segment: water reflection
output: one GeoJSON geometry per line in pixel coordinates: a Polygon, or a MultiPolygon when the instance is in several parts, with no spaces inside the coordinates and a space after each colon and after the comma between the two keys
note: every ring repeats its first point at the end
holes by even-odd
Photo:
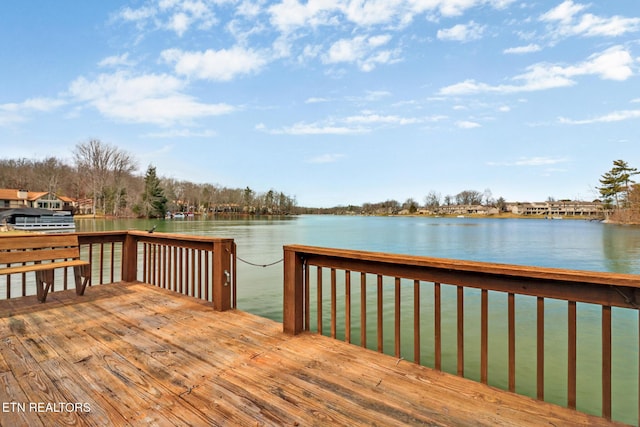
{"type": "Polygon", "coordinates": [[[639,274],[637,263],[640,258],[640,227],[622,226],[608,224],[603,227],[602,232],[602,248],[607,270],[609,271],[632,274],[639,274]]]}

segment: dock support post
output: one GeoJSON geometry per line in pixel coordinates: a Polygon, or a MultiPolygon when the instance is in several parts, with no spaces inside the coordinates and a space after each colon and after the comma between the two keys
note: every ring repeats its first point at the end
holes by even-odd
{"type": "Polygon", "coordinates": [[[216,311],[225,311],[231,309],[232,279],[231,275],[232,239],[213,242],[213,281],[212,285],[213,301],[213,306],[216,311]]]}
{"type": "Polygon", "coordinates": [[[294,250],[285,246],[284,249],[284,286],[283,325],[284,333],[296,335],[302,332],[304,327],[304,304],[303,261],[299,254],[294,250]]]}
{"type": "Polygon", "coordinates": [[[133,282],[137,280],[137,264],[138,260],[137,251],[137,243],[138,245],[137,237],[127,232],[123,245],[122,252],[122,261],[121,265],[122,271],[122,280],[125,282],[133,282]]]}

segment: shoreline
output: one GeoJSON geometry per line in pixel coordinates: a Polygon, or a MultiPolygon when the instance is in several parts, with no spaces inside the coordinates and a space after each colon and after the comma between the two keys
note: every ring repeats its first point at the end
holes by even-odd
{"type": "MultiPolygon", "coordinates": [[[[451,214],[431,215],[415,213],[411,214],[376,214],[344,213],[304,213],[302,214],[285,215],[287,216],[312,215],[351,216],[367,216],[390,217],[412,217],[435,218],[479,218],[502,219],[532,219],[555,220],[575,220],[598,221],[610,223],[619,223],[613,221],[607,220],[603,217],[585,216],[574,215],[550,217],[547,215],[522,215],[510,213],[492,214],[488,215],[482,214],[469,214],[461,215],[451,214]]],[[[155,219],[153,218],[125,217],[116,217],[105,215],[75,215],[74,218],[79,220],[94,219],[106,220],[147,219],[155,219]]],[[[196,214],[196,217],[206,216],[208,218],[224,218],[240,216],[250,218],[256,217],[281,216],[283,215],[267,215],[245,214],[227,215],[229,214],[211,215],[196,214]]],[[[165,218],[154,218],[160,220],[165,218]]]]}

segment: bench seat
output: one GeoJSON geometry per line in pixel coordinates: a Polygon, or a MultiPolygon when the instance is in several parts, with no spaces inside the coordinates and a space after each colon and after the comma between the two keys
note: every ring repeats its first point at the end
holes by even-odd
{"type": "Polygon", "coordinates": [[[72,260],[68,261],[64,261],[49,263],[18,266],[8,267],[4,268],[0,268],[0,275],[5,275],[25,273],[35,271],[40,271],[53,269],[57,268],[61,268],[81,266],[89,265],[89,263],[85,261],[79,260],[72,260]]]}
{"type": "Polygon", "coordinates": [[[59,235],[44,235],[12,236],[0,237],[0,275],[25,274],[35,271],[37,297],[40,302],[45,302],[48,292],[52,288],[54,280],[54,270],[60,268],[73,268],[77,295],[83,295],[87,285],[90,283],[91,275],[90,263],[80,259],[80,250],[77,236],[70,234],[63,234],[59,235]]]}

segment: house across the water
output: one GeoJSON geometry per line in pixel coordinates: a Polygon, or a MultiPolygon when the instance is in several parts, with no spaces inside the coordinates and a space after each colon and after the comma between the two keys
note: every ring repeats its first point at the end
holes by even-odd
{"type": "Polygon", "coordinates": [[[24,190],[8,189],[0,189],[0,225],[9,229],[39,231],[75,231],[75,225],[72,213],[74,208],[72,199],[58,196],[51,192],[32,192],[24,190]]]}

